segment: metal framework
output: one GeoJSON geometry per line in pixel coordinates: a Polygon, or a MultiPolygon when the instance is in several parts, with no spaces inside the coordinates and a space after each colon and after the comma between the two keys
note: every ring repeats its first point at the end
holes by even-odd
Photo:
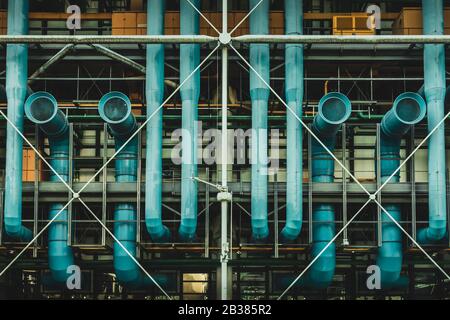
{"type": "MultiPolygon", "coordinates": [[[[0,43],[68,44],[58,54],[31,77],[34,80],[52,64],[64,56],[75,44],[89,44],[107,56],[117,59],[142,72],[142,66],[130,59],[125,59],[112,50],[98,45],[103,44],[196,43],[213,43],[215,47],[192,73],[202,68],[215,53],[221,52],[221,81],[222,85],[221,100],[221,134],[222,155],[220,185],[213,184],[208,180],[202,180],[197,177],[191,177],[203,183],[207,194],[204,212],[206,221],[204,225],[209,227],[209,187],[218,189],[217,199],[221,204],[220,224],[221,228],[220,249],[220,264],[216,265],[219,269],[217,280],[221,299],[225,300],[231,298],[231,292],[229,275],[232,255],[232,224],[229,218],[233,207],[233,195],[241,193],[243,185],[228,180],[227,133],[229,126],[228,84],[229,54],[230,48],[241,61],[244,67],[253,72],[264,82],[246,59],[236,48],[235,44],[258,43],[350,44],[403,44],[450,43],[450,36],[289,36],[260,36],[250,35],[233,37],[232,33],[236,28],[228,32],[227,18],[228,12],[226,0],[224,0],[222,10],[222,28],[217,37],[203,36],[0,36],[0,43]]],[[[342,183],[336,183],[325,186],[319,186],[310,182],[305,190],[308,200],[310,212],[313,196],[334,192],[342,197],[342,227],[329,244],[308,264],[301,267],[296,278],[277,298],[282,299],[295,284],[328,247],[333,242],[343,234],[344,243],[348,237],[347,227],[357,219],[371,203],[390,218],[437,269],[450,281],[450,277],[445,270],[446,266],[441,266],[415,240],[415,223],[411,236],[381,205],[379,196],[382,190],[394,193],[411,193],[412,217],[416,222],[416,196],[426,196],[425,186],[412,181],[406,186],[387,185],[389,179],[382,184],[362,184],[347,167],[348,160],[344,151],[341,159],[334,155],[314,134],[306,123],[304,118],[296,117],[309,134],[309,139],[316,139],[330,154],[342,169],[343,176],[342,183]],[[352,215],[348,214],[348,195],[358,195],[359,199],[368,198],[364,205],[352,215]],[[352,183],[347,182],[347,178],[352,179],[352,183]]],[[[39,184],[40,193],[46,188],[53,193],[69,191],[70,196],[68,202],[60,212],[39,230],[35,222],[34,238],[0,272],[0,278],[32,245],[36,256],[37,250],[37,240],[64,209],[72,206],[75,200],[84,207],[102,228],[102,244],[105,244],[106,232],[113,238],[155,284],[168,299],[172,298],[153,278],[146,267],[132,256],[108,228],[106,224],[106,214],[99,218],[90,207],[84,196],[102,190],[102,206],[106,212],[106,189],[109,193],[122,192],[119,184],[107,184],[105,177],[101,183],[95,181],[99,175],[106,177],[107,167],[122,149],[118,149],[110,159],[104,155],[102,167],[85,183],[75,184],[72,180],[68,183],[59,177],[65,188],[61,185],[57,186],[43,182],[39,184]]],[[[390,178],[411,160],[416,152],[421,149],[428,139],[449,116],[450,112],[433,128],[417,146],[409,145],[409,154],[390,178]]],[[[127,141],[138,135],[152,117],[166,104],[170,101],[189,78],[189,76],[174,90],[157,110],[146,118],[138,129],[127,141]]],[[[273,213],[274,223],[278,226],[278,197],[282,187],[275,182],[271,191],[274,195],[275,201],[273,213]]],[[[36,153],[41,160],[58,176],[57,172],[51,167],[45,158],[23,134],[16,128],[24,140],[36,153]]],[[[280,96],[270,83],[265,83],[286,110],[295,114],[280,96]]],[[[140,194],[141,184],[139,180],[134,189],[129,189],[131,193],[140,194]]],[[[281,248],[276,235],[274,249],[276,258],[281,248]]],[[[345,150],[346,134],[348,128],[344,128],[342,139],[342,150],[345,150]]],[[[374,77],[366,78],[347,78],[348,81],[366,80],[372,81],[374,77]]],[[[33,188],[36,211],[38,191],[35,184],[33,188]]],[[[10,125],[13,125],[1,109],[0,113],[10,125]]],[[[409,168],[414,177],[414,161],[409,168]]],[[[208,256],[210,248],[206,246],[204,255],[208,256]]],[[[416,132],[411,131],[412,141],[416,132]]],[[[254,7],[244,19],[254,11],[254,7]]],[[[240,205],[235,199],[235,207],[240,205]]],[[[142,201],[138,195],[138,204],[142,201]]],[[[312,221],[310,213],[310,230],[312,221]]],[[[107,140],[103,146],[107,147],[107,140]]],[[[4,196],[0,192],[0,199],[4,196]]]]}

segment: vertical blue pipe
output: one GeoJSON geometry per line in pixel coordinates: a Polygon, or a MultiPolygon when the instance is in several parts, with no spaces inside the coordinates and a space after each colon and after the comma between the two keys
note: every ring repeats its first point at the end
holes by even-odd
{"type": "MultiPolygon", "coordinates": [[[[318,113],[314,119],[312,129],[317,136],[330,151],[333,152],[336,144],[336,136],[342,125],[351,115],[351,103],[347,97],[340,93],[334,92],[326,95],[319,101],[318,113]]],[[[322,203],[314,205],[312,214],[313,224],[313,234],[312,257],[315,258],[331,240],[335,234],[335,207],[331,204],[322,203]]],[[[334,275],[336,262],[335,251],[335,245],[333,242],[320,256],[312,266],[306,277],[305,284],[320,288],[328,287],[334,275]]],[[[312,144],[311,149],[312,155],[312,166],[311,170],[312,182],[326,183],[330,183],[334,181],[334,160],[328,152],[318,143],[316,139],[312,138],[312,144]]]]}
{"type": "MultiPolygon", "coordinates": [[[[120,153],[116,156],[115,165],[115,176],[116,182],[136,182],[137,177],[138,157],[138,140],[137,135],[127,143],[126,143],[130,137],[137,129],[137,124],[134,116],[131,111],[131,103],[128,97],[119,92],[111,92],[102,97],[99,103],[99,113],[102,119],[108,123],[109,130],[115,139],[115,149],[118,150],[125,144],[120,153]]],[[[120,203],[115,205],[114,216],[114,235],[122,244],[133,257],[136,257],[136,238],[137,234],[136,225],[137,214],[136,209],[136,205],[132,203],[120,203]]],[[[116,277],[121,284],[131,288],[135,288],[154,285],[153,281],[141,271],[139,267],[136,263],[117,242],[114,242],[114,265],[116,277]]],[[[162,274],[152,276],[161,286],[173,286],[174,278],[162,274]]]]}
{"type": "MultiPolygon", "coordinates": [[[[154,115],[147,125],[146,139],[146,158],[145,219],[147,229],[153,241],[158,242],[164,242],[170,240],[170,232],[167,227],[163,225],[162,218],[162,130],[163,109],[161,109],[155,114],[153,114],[163,102],[164,94],[164,44],[152,44],[147,46],[146,88],[147,110],[147,117],[154,115]]],[[[147,35],[160,35],[164,34],[164,22],[165,0],[148,0],[147,5],[147,35]]]]}
{"type": "MultiPolygon", "coordinates": [[[[137,128],[136,120],[131,112],[131,103],[127,96],[119,92],[111,92],[102,97],[99,103],[99,113],[102,119],[107,122],[110,132],[115,137],[115,147],[117,151],[123,145],[137,128]]],[[[133,256],[136,257],[136,206],[132,203],[120,203],[115,205],[114,214],[114,235],[133,256]]],[[[141,271],[137,265],[118,243],[114,241],[114,266],[116,275],[119,282],[127,286],[135,287],[140,286],[143,282],[144,278],[141,271]]],[[[129,142],[125,146],[115,159],[115,176],[116,182],[135,182],[137,178],[138,154],[138,141],[136,136],[129,142]]]]}
{"type": "MultiPolygon", "coordinates": [[[[269,89],[259,77],[251,69],[250,74],[250,93],[252,105],[252,140],[251,145],[252,149],[251,160],[251,212],[252,234],[253,238],[258,241],[264,241],[269,236],[268,219],[267,198],[268,194],[267,189],[267,174],[268,158],[267,145],[268,135],[267,131],[268,123],[268,119],[267,115],[268,109],[269,89]]],[[[269,44],[250,44],[250,63],[259,75],[269,84],[270,79],[269,44]]],[[[269,11],[270,1],[263,1],[258,7],[250,16],[250,33],[257,35],[267,35],[269,32],[269,11]]],[[[258,4],[259,0],[250,0],[250,8],[254,8],[258,4]]]]}
{"type": "MultiPolygon", "coordinates": [[[[32,231],[22,225],[22,161],[23,141],[12,125],[8,123],[7,127],[5,185],[5,204],[4,221],[6,234],[11,237],[23,241],[29,241],[32,237],[32,231]]],[[[7,44],[6,71],[6,92],[8,104],[7,116],[21,132],[23,132],[24,110],[24,104],[27,92],[28,64],[28,46],[25,44],[7,44]]],[[[29,5],[28,0],[8,0],[8,35],[24,35],[28,34],[28,17],[29,5]]]]}
{"type": "MultiPolygon", "coordinates": [[[[58,108],[56,100],[52,95],[46,92],[36,92],[29,97],[25,103],[25,113],[32,122],[38,125],[43,132],[47,135],[50,147],[50,158],[49,162],[51,166],[60,176],[64,181],[68,182],[69,178],[70,159],[69,158],[69,131],[67,118],[58,108]]],[[[74,259],[72,250],[68,245],[68,210],[65,208],[49,227],[48,239],[49,243],[48,247],[49,265],[53,279],[59,282],[65,282],[69,275],[67,272],[68,267],[74,264],[74,259]]],[[[64,203],[54,203],[50,205],[48,219],[53,219],[60,211],[64,207],[64,203]]],[[[61,183],[60,179],[52,170],[50,173],[50,181],[57,183],[61,183]]]]}
{"type": "MultiPolygon", "coordinates": [[[[395,100],[392,108],[383,118],[381,125],[380,144],[380,159],[381,157],[380,169],[381,183],[384,183],[395,171],[400,165],[400,146],[402,136],[408,132],[411,126],[418,123],[425,117],[426,111],[426,105],[424,100],[419,94],[407,92],[402,94],[395,100]]],[[[377,263],[381,272],[381,284],[383,288],[389,288],[403,282],[400,277],[402,266],[402,242],[401,231],[391,219],[386,214],[382,213],[381,219],[382,227],[382,244],[378,251],[377,263]]],[[[398,223],[401,219],[401,209],[399,205],[395,204],[385,204],[385,208],[398,223]]],[[[398,183],[400,180],[400,172],[397,172],[389,181],[389,183],[398,183]]]]}
{"type": "MultiPolygon", "coordinates": [[[[429,139],[428,158],[429,220],[429,226],[418,231],[417,239],[420,243],[425,244],[435,242],[443,239],[447,232],[446,189],[446,176],[445,172],[446,168],[445,149],[445,125],[443,122],[440,126],[429,139]]],[[[428,130],[431,131],[444,117],[444,105],[446,88],[445,69],[445,49],[444,44],[426,44],[424,47],[424,92],[428,110],[428,130]]],[[[444,34],[443,0],[422,0],[423,18],[423,24],[424,34],[429,35],[440,35],[444,34]]]]}
{"type": "MultiPolygon", "coordinates": [[[[182,103],[182,159],[181,204],[181,221],[179,229],[179,236],[182,241],[192,241],[196,238],[197,218],[197,181],[192,178],[197,176],[197,137],[198,103],[200,92],[200,72],[198,69],[193,76],[180,88],[182,103]]],[[[180,44],[180,82],[184,81],[200,63],[200,46],[197,44],[180,44]]],[[[199,15],[191,5],[186,1],[180,1],[180,11],[181,35],[194,35],[199,34],[199,15]]],[[[200,10],[200,0],[195,0],[191,3],[200,10]]]]}
{"type": "MultiPolygon", "coordinates": [[[[294,115],[288,110],[286,114],[287,128],[287,178],[286,187],[286,223],[281,233],[282,240],[287,241],[292,241],[296,239],[301,232],[303,213],[302,197],[303,169],[303,159],[302,155],[303,145],[302,125],[294,115]]],[[[299,118],[302,116],[303,91],[304,80],[303,63],[303,45],[299,44],[286,44],[285,49],[285,92],[286,102],[299,118]]],[[[285,0],[285,29],[287,35],[298,35],[303,33],[303,0],[285,0]]]]}

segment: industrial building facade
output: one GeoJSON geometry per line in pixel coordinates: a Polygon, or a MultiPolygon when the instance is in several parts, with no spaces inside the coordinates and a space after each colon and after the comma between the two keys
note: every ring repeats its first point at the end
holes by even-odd
{"type": "Polygon", "coordinates": [[[213,299],[266,300],[341,299],[446,299],[450,297],[449,219],[448,120],[446,56],[450,35],[450,2],[441,0],[405,1],[268,0],[233,1],[169,0],[87,0],[81,1],[0,0],[0,48],[2,63],[0,98],[0,299],[213,299]]]}

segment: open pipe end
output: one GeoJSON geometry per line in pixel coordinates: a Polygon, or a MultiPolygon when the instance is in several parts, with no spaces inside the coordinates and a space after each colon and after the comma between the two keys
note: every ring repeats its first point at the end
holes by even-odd
{"type": "Polygon", "coordinates": [[[131,112],[131,103],[128,97],[124,94],[120,92],[113,91],[103,96],[99,102],[99,113],[102,119],[109,124],[119,124],[125,121],[130,116],[131,112]]]}
{"type": "Polygon", "coordinates": [[[350,116],[352,111],[351,107],[351,103],[349,99],[344,94],[337,92],[331,92],[326,95],[320,100],[318,108],[319,114],[323,121],[327,122],[328,124],[337,125],[344,123],[350,116]]]}
{"type": "Polygon", "coordinates": [[[418,93],[406,92],[399,95],[395,100],[391,109],[383,118],[381,128],[385,135],[392,137],[396,137],[403,136],[408,131],[410,127],[422,121],[425,116],[427,107],[424,99],[418,93]]]}
{"type": "Polygon", "coordinates": [[[42,125],[48,124],[50,122],[56,117],[58,111],[58,107],[56,99],[50,93],[41,91],[33,94],[26,100],[25,105],[25,113],[28,119],[37,124],[42,125]]]}
{"type": "Polygon", "coordinates": [[[350,100],[343,94],[337,92],[333,92],[324,96],[320,101],[318,107],[318,114],[314,117],[313,127],[316,133],[317,134],[323,136],[331,136],[335,135],[340,128],[341,124],[343,123],[350,117],[352,109],[350,100]]]}
{"type": "Polygon", "coordinates": [[[393,108],[392,109],[399,121],[407,125],[413,125],[418,123],[424,119],[426,112],[426,104],[424,99],[417,93],[410,92],[406,92],[399,95],[394,102],[393,108]]]}

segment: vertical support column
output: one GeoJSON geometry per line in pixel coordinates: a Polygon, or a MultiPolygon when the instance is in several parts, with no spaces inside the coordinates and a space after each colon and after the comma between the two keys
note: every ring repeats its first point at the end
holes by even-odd
{"type": "MultiPolygon", "coordinates": [[[[228,161],[227,157],[228,147],[228,138],[227,134],[228,122],[227,116],[228,110],[228,46],[223,42],[222,51],[222,110],[221,108],[222,116],[221,123],[222,130],[221,135],[221,154],[222,158],[221,169],[221,182],[223,190],[227,190],[228,186],[227,175],[227,167],[228,161]]],[[[220,286],[220,300],[228,300],[229,296],[228,279],[228,271],[229,247],[227,227],[228,227],[228,197],[223,197],[221,200],[221,249],[220,286]]],[[[226,37],[228,34],[228,0],[222,0],[222,37],[226,37]]]]}
{"type": "MultiPolygon", "coordinates": [[[[69,165],[68,179],[68,183],[72,190],[73,190],[73,150],[74,146],[73,139],[73,125],[71,122],[69,125],[69,165]]],[[[73,236],[72,227],[72,217],[73,207],[72,202],[71,202],[68,207],[67,218],[67,230],[68,234],[67,239],[67,245],[70,247],[72,244],[72,234],[73,236]]],[[[73,196],[72,192],[69,189],[68,194],[68,201],[70,201],[73,196]]]]}
{"type": "MultiPolygon", "coordinates": [[[[311,134],[308,134],[308,155],[307,153],[308,161],[308,169],[309,173],[308,178],[308,225],[309,233],[308,242],[310,245],[313,241],[313,223],[312,219],[313,203],[313,192],[312,171],[312,159],[311,155],[312,155],[311,149],[312,143],[312,139],[311,134]]],[[[311,125],[309,125],[310,130],[311,129],[311,125]]]]}
{"type": "MultiPolygon", "coordinates": [[[[209,239],[210,227],[210,218],[209,214],[210,198],[210,186],[209,184],[205,184],[205,241],[204,239],[205,246],[205,250],[204,255],[205,253],[205,258],[209,258],[209,243],[210,237],[209,239]]],[[[206,173],[206,181],[210,181],[209,167],[205,169],[206,173]]]]}
{"type": "MultiPolygon", "coordinates": [[[[342,216],[343,225],[344,227],[347,223],[348,219],[347,206],[348,206],[347,201],[347,174],[343,167],[342,170],[342,189],[343,187],[342,194],[342,216]]],[[[342,163],[346,166],[347,166],[346,143],[346,126],[344,123],[342,126],[342,163]]],[[[348,228],[345,228],[343,234],[343,243],[344,247],[349,245],[348,232],[348,228]]]]}
{"type": "MultiPolygon", "coordinates": [[[[108,145],[108,136],[107,125],[106,122],[103,126],[103,132],[104,136],[103,143],[103,164],[104,168],[102,174],[103,179],[102,180],[102,223],[106,225],[107,217],[107,166],[104,166],[107,161],[108,145]]],[[[104,228],[102,228],[101,240],[101,244],[103,247],[106,246],[106,233],[104,228]]]]}
{"type": "MultiPolygon", "coordinates": [[[[33,234],[38,234],[38,224],[39,218],[38,220],[39,208],[39,157],[36,156],[34,163],[34,185],[33,206],[34,204],[33,213],[33,234]]],[[[39,144],[39,127],[35,124],[35,145],[38,146],[39,144]]],[[[38,250],[38,243],[36,240],[33,244],[33,258],[37,258],[38,250]]]]}
{"type": "MultiPolygon", "coordinates": [[[[411,210],[412,236],[415,240],[416,238],[417,234],[416,203],[416,191],[415,168],[415,157],[413,157],[409,160],[410,166],[410,172],[411,194],[411,210]]],[[[410,130],[410,149],[408,154],[411,154],[413,152],[415,144],[415,128],[413,125],[410,130]]],[[[415,246],[414,242],[411,246],[415,246]]]]}
{"type": "MultiPolygon", "coordinates": [[[[142,172],[142,129],[137,136],[138,141],[137,160],[137,165],[138,163],[137,169],[136,186],[137,190],[136,209],[136,244],[137,242],[136,251],[136,257],[141,259],[141,240],[140,242],[141,236],[141,194],[142,172]]],[[[140,128],[140,123],[139,126],[140,128]]]]}
{"type": "MultiPolygon", "coordinates": [[[[380,124],[377,124],[376,131],[376,159],[378,160],[376,163],[376,180],[377,190],[380,188],[381,184],[381,160],[380,158],[381,154],[380,145],[381,129],[380,124]]],[[[382,229],[381,214],[381,210],[380,206],[377,206],[377,246],[381,248],[382,242],[382,229]]],[[[377,200],[380,204],[381,202],[381,193],[380,191],[377,195],[377,200]]]]}
{"type": "Polygon", "coordinates": [[[274,177],[274,212],[274,257],[277,258],[279,257],[279,217],[278,210],[279,212],[278,203],[278,174],[276,173],[274,177]]]}
{"type": "Polygon", "coordinates": [[[4,204],[3,206],[4,200],[4,191],[2,190],[0,190],[0,245],[2,245],[3,241],[3,227],[4,209],[4,204]]]}

